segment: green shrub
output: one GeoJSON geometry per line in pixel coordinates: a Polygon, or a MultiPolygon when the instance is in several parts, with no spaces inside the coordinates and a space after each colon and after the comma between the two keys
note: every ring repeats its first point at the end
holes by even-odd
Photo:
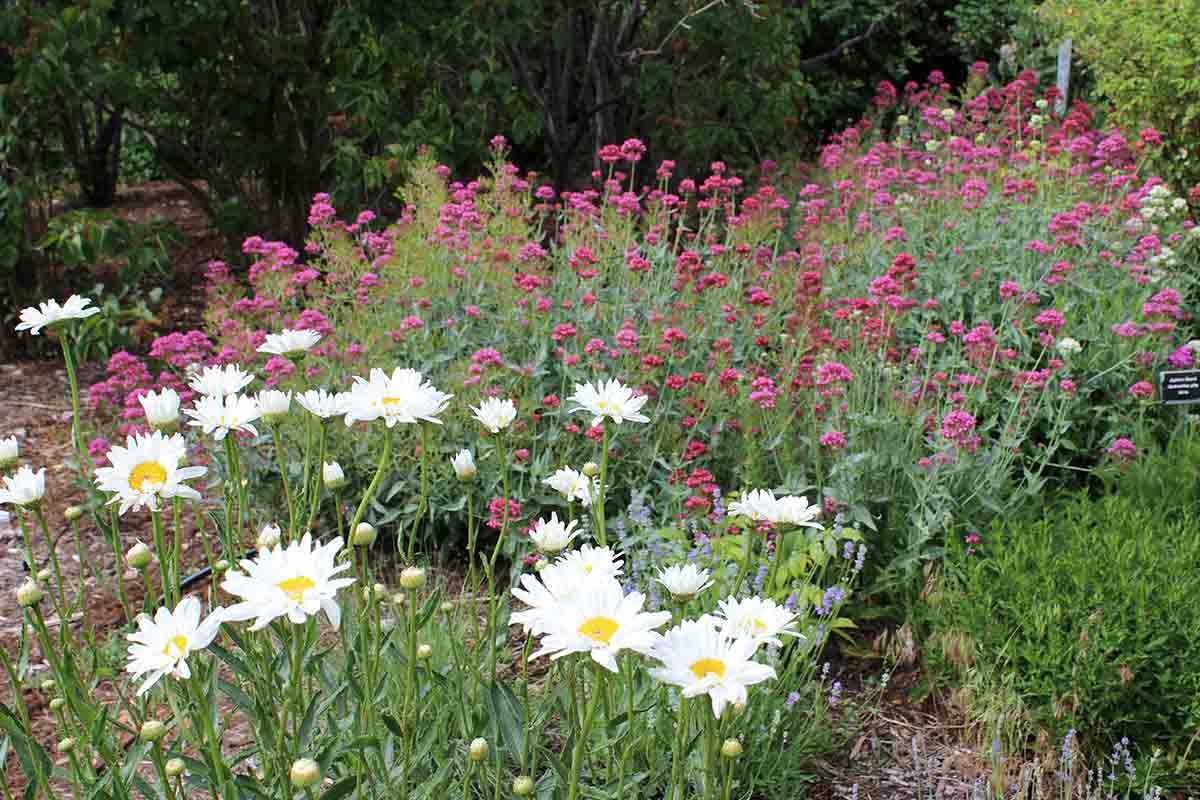
{"type": "Polygon", "coordinates": [[[1200,177],[1200,163],[1194,154],[1188,155],[1200,141],[1200,20],[1192,3],[1139,0],[1048,0],[1040,9],[1043,19],[1072,38],[1075,56],[1086,64],[1094,79],[1096,91],[1112,104],[1115,122],[1134,131],[1150,125],[1172,141],[1171,149],[1153,153],[1156,170],[1180,182],[1192,183],[1200,177]]]}
{"type": "Polygon", "coordinates": [[[969,549],[960,545],[947,563],[946,593],[933,602],[934,626],[939,630],[943,648],[967,679],[969,710],[989,736],[1008,733],[1049,735],[1056,744],[1072,728],[1092,757],[1104,754],[1112,742],[1126,735],[1147,757],[1154,748],[1163,750],[1165,767],[1177,777],[1198,775],[1200,759],[1192,741],[1200,727],[1200,608],[1200,538],[1196,537],[1197,515],[1189,509],[1155,504],[1118,484],[1123,491],[1094,500],[1079,496],[1067,506],[1036,519],[998,524],[969,549]],[[1014,708],[1022,719],[1013,722],[1014,708]]]}

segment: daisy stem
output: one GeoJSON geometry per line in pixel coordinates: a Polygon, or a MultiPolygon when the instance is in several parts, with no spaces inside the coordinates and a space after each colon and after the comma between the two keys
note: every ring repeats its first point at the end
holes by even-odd
{"type": "Polygon", "coordinates": [[[704,720],[705,733],[704,738],[704,753],[705,773],[704,798],[708,800],[716,800],[716,788],[718,780],[719,766],[717,762],[717,719],[710,714],[704,713],[704,720]]]}
{"type": "Polygon", "coordinates": [[[62,332],[58,337],[63,352],[65,365],[67,370],[70,392],[72,411],[71,438],[73,447],[79,459],[79,470],[85,469],[86,455],[79,432],[80,418],[78,383],[75,363],[66,332],[62,332]]]}
{"type": "Polygon", "coordinates": [[[293,541],[296,536],[296,522],[295,505],[293,500],[287,475],[287,462],[285,458],[280,428],[279,424],[270,424],[272,431],[280,473],[281,482],[289,515],[288,542],[293,541]]]}
{"type": "Polygon", "coordinates": [[[689,698],[681,696],[679,714],[677,722],[678,727],[672,766],[671,792],[669,800],[684,800],[683,771],[684,751],[687,745],[689,721],[689,698]]]}
{"type": "Polygon", "coordinates": [[[732,759],[730,759],[728,764],[725,765],[725,770],[724,783],[722,795],[723,800],[730,800],[732,791],[732,780],[734,769],[734,763],[732,759]]]}
{"type": "Polygon", "coordinates": [[[90,639],[91,625],[88,603],[81,603],[82,598],[85,591],[90,571],[88,565],[90,559],[86,556],[82,542],[80,526],[77,518],[70,522],[72,530],[76,551],[80,564],[79,584],[73,604],[80,604],[83,617],[83,627],[86,638],[90,639]]]}
{"type": "Polygon", "coordinates": [[[115,560],[115,569],[117,577],[119,599],[127,622],[132,619],[126,591],[124,574],[125,570],[125,560],[121,552],[121,541],[119,527],[119,516],[116,507],[110,507],[111,523],[111,539],[115,560]]]}
{"type": "MultiPolygon", "coordinates": [[[[317,459],[314,465],[314,473],[310,511],[305,528],[306,531],[311,531],[317,516],[320,504],[324,458],[327,446],[328,426],[326,421],[322,420],[320,430],[317,459]]],[[[390,432],[386,439],[390,441],[390,432]]],[[[353,525],[350,531],[353,532],[353,525]]],[[[385,442],[385,450],[387,446],[385,442]]]]}
{"type": "Polygon", "coordinates": [[[496,633],[497,595],[495,585],[495,566],[503,543],[509,520],[509,481],[507,455],[504,434],[500,433],[497,440],[497,447],[501,463],[503,494],[503,512],[500,530],[488,564],[489,608],[489,618],[487,630],[488,644],[489,671],[493,682],[496,678],[496,633]]]}
{"type": "Polygon", "coordinates": [[[597,684],[588,701],[587,708],[575,746],[572,758],[568,788],[568,800],[577,800],[580,794],[579,784],[583,757],[600,696],[605,694],[604,690],[605,676],[602,667],[596,667],[597,684]]]}
{"type": "Polygon", "coordinates": [[[391,429],[386,429],[384,436],[384,444],[376,472],[371,482],[368,486],[349,526],[351,535],[363,517],[370,502],[376,492],[388,465],[390,457],[393,437],[391,429]]]}
{"type": "Polygon", "coordinates": [[[153,527],[154,545],[160,561],[159,567],[160,579],[164,601],[169,608],[174,608],[176,603],[174,587],[170,585],[172,554],[166,548],[164,529],[160,510],[155,508],[151,513],[153,527]]]}
{"type": "Polygon", "coordinates": [[[413,523],[408,542],[406,559],[410,564],[413,560],[415,541],[420,524],[428,508],[428,470],[429,466],[428,447],[428,425],[423,423],[420,426],[421,448],[421,489],[419,505],[413,523]]]}
{"type": "Polygon", "coordinates": [[[231,561],[237,558],[235,530],[235,512],[237,516],[236,522],[240,531],[240,511],[238,504],[240,494],[235,442],[232,436],[227,434],[224,440],[227,472],[225,518],[225,557],[231,561]]]}
{"type": "Polygon", "coordinates": [[[462,794],[463,800],[470,800],[470,781],[474,769],[475,763],[473,760],[469,760],[467,768],[464,774],[462,785],[462,794]]]}
{"type": "Polygon", "coordinates": [[[41,529],[46,539],[52,567],[55,578],[60,618],[64,627],[67,623],[67,608],[64,585],[60,564],[57,554],[56,543],[51,534],[41,504],[34,505],[34,513],[38,520],[41,529]]]}
{"type": "Polygon", "coordinates": [[[607,473],[609,434],[608,426],[603,426],[599,489],[595,512],[597,521],[596,528],[597,539],[601,547],[607,547],[606,532],[605,507],[607,491],[607,473]]]}
{"type": "Polygon", "coordinates": [[[626,767],[633,746],[634,716],[634,658],[631,652],[624,661],[626,690],[626,740],[620,761],[619,770],[619,788],[617,797],[625,797],[624,787],[625,783],[626,767]]]}

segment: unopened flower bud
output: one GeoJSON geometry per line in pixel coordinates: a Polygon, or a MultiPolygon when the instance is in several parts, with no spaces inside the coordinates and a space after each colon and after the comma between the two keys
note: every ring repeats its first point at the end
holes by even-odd
{"type": "Polygon", "coordinates": [[[43,568],[36,573],[37,580],[41,583],[46,583],[50,582],[53,576],[53,572],[48,568],[43,568]]]}
{"type": "Polygon", "coordinates": [[[322,470],[323,483],[327,489],[334,490],[339,489],[344,486],[347,482],[342,468],[338,462],[324,462],[322,470]]]}
{"type": "Polygon", "coordinates": [[[452,612],[454,608],[454,604],[449,601],[444,601],[440,606],[440,610],[444,613],[448,613],[452,612]]]}
{"type": "Polygon", "coordinates": [[[721,755],[726,758],[734,759],[740,757],[743,752],[743,746],[739,739],[735,738],[728,738],[723,743],[721,747],[721,755]]]}
{"type": "Polygon", "coordinates": [[[153,559],[153,554],[147,545],[139,541],[127,550],[126,561],[129,567],[140,571],[145,569],[149,566],[153,559]]]}
{"type": "Polygon", "coordinates": [[[470,743],[469,750],[470,759],[475,762],[481,762],[488,758],[489,752],[489,744],[484,738],[480,737],[475,739],[470,743]]]}
{"type": "Polygon", "coordinates": [[[220,559],[213,566],[214,573],[219,574],[226,572],[230,567],[229,561],[225,559],[220,559]]]}
{"type": "Polygon", "coordinates": [[[273,548],[279,544],[282,538],[282,530],[280,526],[276,524],[268,524],[262,528],[257,537],[256,543],[259,550],[265,550],[273,548]]]}
{"type": "Polygon", "coordinates": [[[406,601],[406,596],[402,593],[396,593],[391,596],[391,601],[394,605],[399,606],[403,606],[406,601]]]}
{"type": "Polygon", "coordinates": [[[160,741],[166,733],[166,727],[161,721],[154,719],[150,719],[142,724],[139,735],[142,741],[151,743],[160,741]]]}
{"type": "Polygon", "coordinates": [[[431,646],[428,644],[422,644],[417,647],[416,654],[417,658],[421,660],[425,660],[431,657],[433,651],[431,646]]]}
{"type": "Polygon", "coordinates": [[[179,757],[168,759],[164,767],[166,776],[170,779],[178,778],[185,770],[185,762],[179,757]]]}
{"type": "Polygon", "coordinates": [[[86,510],[83,507],[78,505],[72,505],[65,510],[64,515],[67,521],[72,522],[81,518],[86,510]]]}
{"type": "Polygon", "coordinates": [[[377,532],[374,526],[366,522],[360,522],[355,528],[351,537],[351,544],[355,546],[370,546],[376,540],[377,532]]]}
{"type": "Polygon", "coordinates": [[[549,564],[548,560],[544,558],[539,558],[534,564],[534,569],[536,572],[540,572],[546,568],[549,564]]]}
{"type": "Polygon", "coordinates": [[[582,470],[583,474],[588,477],[594,477],[599,475],[600,467],[595,462],[589,461],[584,464],[582,470]]]}
{"type": "Polygon", "coordinates": [[[384,584],[380,583],[376,583],[372,585],[372,589],[375,595],[381,597],[386,596],[387,592],[387,588],[384,584]]]}
{"type": "Polygon", "coordinates": [[[294,761],[290,771],[290,780],[295,787],[303,789],[314,785],[321,780],[321,769],[315,760],[308,758],[304,758],[294,761]]]}
{"type": "Polygon", "coordinates": [[[45,692],[50,692],[54,690],[56,686],[56,682],[52,679],[47,679],[42,681],[40,685],[40,689],[45,692]]]}
{"type": "Polygon", "coordinates": [[[513,785],[512,790],[514,795],[521,797],[528,796],[532,794],[534,790],[534,781],[530,776],[522,775],[517,777],[513,781],[513,785]]]}
{"type": "Polygon", "coordinates": [[[909,125],[910,121],[909,117],[906,115],[900,115],[897,117],[896,124],[900,127],[905,127],[909,125]]]}
{"type": "Polygon", "coordinates": [[[64,698],[60,697],[56,697],[51,700],[49,704],[50,711],[59,711],[65,706],[66,702],[64,698]]]}
{"type": "Polygon", "coordinates": [[[465,449],[458,452],[455,456],[451,458],[451,463],[457,479],[463,482],[468,482],[474,479],[477,473],[477,468],[472,453],[465,449]]]}
{"type": "Polygon", "coordinates": [[[17,590],[17,602],[20,607],[29,608],[35,606],[40,603],[44,596],[44,592],[36,581],[32,579],[27,579],[17,590]]]}
{"type": "Polygon", "coordinates": [[[414,590],[424,586],[426,579],[426,574],[424,569],[417,567],[408,567],[401,572],[400,579],[400,584],[403,589],[414,590]]]}
{"type": "Polygon", "coordinates": [[[76,742],[73,738],[65,738],[58,742],[57,747],[58,752],[65,754],[72,752],[74,750],[76,742]]]}

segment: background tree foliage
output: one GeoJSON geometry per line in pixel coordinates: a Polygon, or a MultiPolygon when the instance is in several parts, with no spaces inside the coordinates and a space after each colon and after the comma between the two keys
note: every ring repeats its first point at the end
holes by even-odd
{"type": "Polygon", "coordinates": [[[826,131],[859,116],[879,79],[901,82],[937,66],[953,80],[970,60],[993,57],[1001,26],[982,6],[1008,6],[1020,0],[484,0],[399,3],[374,0],[7,0],[0,19],[0,262],[14,292],[47,280],[37,249],[49,215],[48,199],[68,183],[81,205],[101,207],[113,202],[123,164],[138,175],[160,175],[179,182],[233,245],[250,229],[299,241],[312,194],[329,190],[341,204],[384,206],[416,149],[426,146],[460,175],[481,167],[491,135],[506,134],[520,163],[540,170],[561,190],[588,175],[598,146],[636,136],[648,144],[651,158],[671,158],[691,172],[718,158],[744,170],[764,158],[803,157],[826,131]]]}

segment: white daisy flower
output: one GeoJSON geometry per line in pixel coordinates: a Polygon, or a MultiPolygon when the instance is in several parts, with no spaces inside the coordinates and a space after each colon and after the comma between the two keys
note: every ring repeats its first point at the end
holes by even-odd
{"type": "Polygon", "coordinates": [[[583,411],[593,415],[591,426],[599,426],[604,418],[611,419],[616,425],[626,421],[646,423],[650,420],[639,412],[648,400],[647,396],[635,396],[631,388],[614,379],[606,382],[601,382],[598,388],[593,383],[575,384],[575,393],[566,399],[576,405],[571,411],[583,411]]]}
{"type": "Polygon", "coordinates": [[[746,638],[754,641],[756,645],[767,644],[782,646],[783,642],[777,637],[781,635],[800,636],[799,632],[795,630],[796,615],[770,599],[753,596],[742,599],[728,598],[719,602],[717,612],[710,618],[724,633],[732,637],[746,638]]]}
{"type": "Polygon", "coordinates": [[[451,464],[453,468],[457,479],[461,481],[468,481],[475,477],[477,473],[477,468],[471,450],[463,449],[451,458],[451,464]]]}
{"type": "Polygon", "coordinates": [[[257,348],[257,352],[274,355],[287,356],[303,353],[317,344],[321,339],[321,335],[315,331],[305,329],[301,330],[285,329],[279,334],[267,334],[265,343],[257,348]]]}
{"type": "Polygon", "coordinates": [[[149,424],[152,429],[169,429],[177,425],[180,417],[180,397],[176,391],[168,387],[158,392],[151,391],[138,398],[149,424]]]}
{"type": "Polygon", "coordinates": [[[680,687],[682,696],[689,698],[707,694],[711,699],[714,716],[719,718],[728,704],[746,703],[747,687],[775,677],[775,669],[751,660],[758,645],[751,639],[729,637],[720,631],[710,622],[702,618],[698,620],[686,620],[660,637],[650,655],[663,665],[650,670],[651,676],[663,682],[680,687]]]}
{"type": "Polygon", "coordinates": [[[666,588],[672,598],[678,601],[688,601],[712,584],[710,571],[690,564],[669,566],[660,570],[656,581],[666,588]]]}
{"type": "Polygon", "coordinates": [[[347,481],[342,467],[337,461],[331,462],[323,462],[322,469],[322,480],[326,488],[333,489],[338,489],[344,486],[347,481]]]}
{"type": "Polygon", "coordinates": [[[239,366],[231,364],[223,367],[212,366],[206,367],[200,372],[191,376],[189,380],[189,386],[198,394],[209,397],[222,397],[240,392],[254,380],[255,376],[242,370],[239,366]]]}
{"type": "Polygon", "coordinates": [[[4,489],[0,489],[0,504],[12,504],[17,506],[26,507],[34,506],[43,498],[45,491],[45,467],[35,472],[27,465],[19,468],[13,476],[3,476],[4,489]]]}
{"type": "Polygon", "coordinates": [[[256,400],[246,395],[231,394],[224,397],[214,396],[201,396],[192,407],[185,412],[190,419],[187,425],[200,427],[206,435],[213,435],[215,440],[220,441],[231,431],[243,431],[257,436],[257,430],[251,423],[260,418],[261,410],[256,400]]]}
{"type": "Polygon", "coordinates": [[[19,457],[19,445],[15,436],[11,436],[6,438],[0,439],[0,468],[7,468],[16,463],[19,457]]]}
{"type": "Polygon", "coordinates": [[[819,529],[823,529],[824,525],[814,520],[821,514],[821,508],[816,505],[810,505],[804,496],[787,495],[777,499],[777,518],[771,522],[819,529]]]}
{"type": "Polygon", "coordinates": [[[581,584],[592,582],[600,582],[611,578],[616,579],[622,574],[623,562],[622,558],[608,547],[596,547],[585,543],[580,549],[571,551],[559,557],[555,563],[574,581],[581,584]]]}
{"type": "Polygon", "coordinates": [[[265,419],[277,419],[288,414],[290,410],[291,393],[277,390],[263,390],[256,395],[255,400],[260,410],[261,416],[265,419]]]}
{"type": "Polygon", "coordinates": [[[549,555],[555,555],[562,551],[573,540],[580,534],[577,530],[578,521],[572,520],[568,525],[558,518],[556,513],[552,512],[550,519],[537,519],[529,533],[530,538],[540,552],[549,555]]]}
{"type": "Polygon", "coordinates": [[[20,321],[16,327],[17,332],[27,330],[33,335],[39,335],[43,327],[48,327],[67,320],[84,319],[100,312],[101,308],[89,307],[91,300],[79,295],[71,295],[65,303],[61,305],[53,299],[40,303],[38,307],[27,307],[20,312],[20,321]]]}
{"type": "Polygon", "coordinates": [[[647,655],[661,636],[653,630],[670,620],[670,612],[643,612],[646,597],[638,592],[624,593],[620,584],[613,578],[588,589],[569,601],[560,603],[554,614],[543,618],[546,630],[540,641],[541,648],[532,656],[550,655],[553,660],[574,653],[589,653],[595,662],[614,673],[618,670],[616,656],[626,649],[647,655]]]}
{"type": "Polygon", "coordinates": [[[333,393],[323,390],[309,390],[296,396],[296,400],[305,410],[322,419],[326,419],[346,413],[348,393],[333,393]]]}
{"type": "Polygon", "coordinates": [[[127,437],[125,446],[113,446],[106,455],[110,465],[95,469],[96,483],[99,489],[112,494],[109,504],[120,502],[119,514],[123,514],[131,508],[137,510],[144,506],[157,511],[159,499],[181,498],[199,500],[199,492],[182,482],[205,475],[208,469],[201,466],[180,466],[186,455],[187,446],[184,437],[177,433],[170,436],[155,431],[149,434],[127,437]]]}
{"type": "Polygon", "coordinates": [[[242,560],[239,565],[244,572],[234,570],[228,573],[221,585],[221,589],[243,600],[225,611],[224,618],[227,622],[256,619],[250,630],[261,630],[278,617],[286,616],[291,623],[299,624],[322,610],[335,629],[340,625],[341,611],[335,597],[338,590],[353,583],[353,579],[334,577],[351,566],[348,562],[336,564],[336,555],[344,543],[340,536],[325,545],[314,544],[310,533],[305,533],[301,540],[285,547],[281,545],[260,552],[255,560],[242,560]]]}
{"type": "Polygon", "coordinates": [[[508,428],[516,417],[516,408],[511,399],[485,398],[478,407],[472,407],[474,418],[492,433],[497,434],[502,430],[508,428]]]}
{"type": "Polygon", "coordinates": [[[425,421],[442,424],[437,417],[445,408],[452,395],[441,392],[424,379],[420,372],[410,369],[396,368],[390,376],[381,369],[372,369],[368,380],[356,376],[348,398],[345,419],[348,428],[358,421],[371,421],[382,418],[389,428],[398,423],[414,423],[425,421]]]}
{"type": "Polygon", "coordinates": [[[190,655],[209,646],[215,638],[223,618],[221,609],[217,608],[201,623],[201,603],[197,598],[189,596],[183,599],[172,612],[164,607],[158,609],[153,619],[146,615],[138,616],[138,630],[126,637],[132,643],[128,648],[129,660],[125,669],[136,679],[148,676],[136,694],[141,697],[164,676],[169,675],[182,679],[190,679],[191,673],[187,660],[190,655]]]}
{"type": "Polygon", "coordinates": [[[559,469],[549,478],[543,480],[543,484],[547,485],[559,493],[569,502],[577,500],[585,507],[590,507],[594,498],[598,497],[599,491],[599,483],[598,478],[590,478],[583,473],[565,467],[559,469]]]}
{"type": "Polygon", "coordinates": [[[780,513],[777,499],[771,490],[751,490],[743,493],[741,499],[727,503],[727,514],[731,516],[740,516],[745,517],[755,522],[772,522],[776,520],[780,513]]]}

